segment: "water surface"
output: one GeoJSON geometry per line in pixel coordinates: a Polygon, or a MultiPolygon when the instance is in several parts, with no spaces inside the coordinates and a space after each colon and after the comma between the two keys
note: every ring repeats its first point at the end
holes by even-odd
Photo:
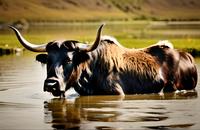
{"type": "MultiPolygon", "coordinates": [[[[200,106],[200,100],[198,93],[200,90],[200,84],[198,84],[196,91],[192,91],[175,93],[171,93],[163,95],[154,94],[140,95],[129,95],[123,98],[118,96],[89,96],[80,97],[71,89],[67,94],[66,99],[61,99],[55,98],[50,94],[42,92],[43,90],[43,82],[46,77],[46,71],[45,66],[43,66],[35,60],[35,53],[25,53],[18,56],[14,55],[4,56],[0,57],[0,115],[1,119],[0,124],[0,129],[4,130],[9,129],[46,129],[50,130],[59,129],[81,129],[79,130],[91,129],[101,130],[136,129],[196,129],[200,128],[200,114],[199,110],[200,106]]],[[[200,69],[200,61],[196,58],[198,69],[200,69]]]]}

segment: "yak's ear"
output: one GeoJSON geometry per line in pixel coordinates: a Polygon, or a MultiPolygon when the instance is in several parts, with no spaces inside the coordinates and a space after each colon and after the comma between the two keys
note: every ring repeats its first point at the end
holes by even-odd
{"type": "Polygon", "coordinates": [[[36,60],[44,64],[48,63],[47,62],[47,56],[49,55],[45,54],[39,54],[36,56],[36,60]]]}

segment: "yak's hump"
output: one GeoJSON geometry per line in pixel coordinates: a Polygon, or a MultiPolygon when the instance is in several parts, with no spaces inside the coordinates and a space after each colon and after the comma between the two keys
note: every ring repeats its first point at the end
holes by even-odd
{"type": "Polygon", "coordinates": [[[173,50],[174,47],[172,43],[170,41],[166,40],[162,40],[158,42],[154,45],[165,46],[169,48],[172,48],[173,50]]]}
{"type": "Polygon", "coordinates": [[[115,44],[121,47],[123,47],[117,40],[117,39],[111,36],[110,36],[105,35],[101,37],[101,41],[105,41],[110,44],[115,44]]]}

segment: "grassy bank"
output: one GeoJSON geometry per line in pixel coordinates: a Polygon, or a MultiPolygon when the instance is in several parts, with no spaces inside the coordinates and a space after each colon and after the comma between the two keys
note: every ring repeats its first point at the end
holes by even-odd
{"type": "MultiPolygon", "coordinates": [[[[168,40],[173,43],[175,48],[186,50],[193,54],[195,56],[200,56],[200,25],[200,21],[193,22],[189,21],[185,22],[165,22],[159,21],[161,22],[155,21],[132,21],[124,22],[116,21],[114,22],[107,22],[103,30],[103,35],[109,35],[113,36],[124,46],[128,48],[142,48],[156,43],[160,40],[168,40]]],[[[97,29],[101,23],[97,22],[88,22],[86,23],[68,23],[44,25],[38,25],[38,24],[30,26],[29,28],[24,30],[20,30],[23,36],[29,41],[36,44],[40,44],[49,42],[54,40],[58,40],[62,39],[69,40],[75,39],[86,43],[92,43],[96,36],[97,29]]],[[[22,48],[17,39],[13,31],[7,27],[6,27],[5,31],[0,32],[0,48],[8,49],[17,48],[22,48]]]]}
{"type": "MultiPolygon", "coordinates": [[[[174,38],[170,39],[166,39],[173,43],[174,47],[178,49],[184,50],[189,52],[194,56],[200,56],[200,39],[198,38],[187,38],[183,39],[174,38]]],[[[7,34],[5,35],[0,35],[0,55],[3,54],[8,54],[18,52],[15,50],[19,50],[16,48],[23,48],[21,44],[19,43],[14,34],[13,35],[7,34]]],[[[124,38],[120,36],[116,36],[117,40],[124,46],[128,48],[141,48],[146,47],[153,44],[157,43],[160,39],[159,38],[151,39],[145,39],[147,38],[141,39],[128,38],[126,37],[124,38]]],[[[47,34],[45,35],[46,34],[42,35],[25,35],[26,39],[33,43],[40,44],[48,42],[53,40],[56,39],[56,36],[47,34]]],[[[88,37],[74,36],[73,39],[76,39],[84,42],[91,43],[93,42],[94,38],[94,36],[88,37]]],[[[70,38],[65,38],[68,39],[70,38]]]]}
{"type": "MultiPolygon", "coordinates": [[[[151,39],[145,38],[137,39],[139,38],[130,38],[118,36],[115,36],[116,39],[123,45],[128,48],[142,48],[156,43],[160,40],[168,40],[173,43],[174,47],[180,49],[185,49],[189,48],[200,49],[200,39],[198,38],[184,38],[186,39],[180,38],[163,39],[155,38],[151,39]]],[[[16,37],[13,32],[13,34],[0,35],[0,47],[8,47],[15,48],[19,47],[19,48],[23,47],[21,45],[16,38],[16,37]]],[[[36,44],[40,44],[52,41],[53,40],[58,40],[60,39],[55,37],[57,36],[47,34],[45,35],[24,35],[25,38],[29,41],[36,44]]],[[[73,39],[80,40],[80,41],[88,43],[92,43],[95,37],[96,36],[87,36],[89,37],[82,36],[84,37],[78,36],[73,36],[72,40],[73,39]]],[[[66,40],[69,40],[71,38],[66,38],[66,40]]],[[[62,37],[61,39],[63,39],[62,37]]]]}
{"type": "MultiPolygon", "coordinates": [[[[191,39],[168,39],[172,44],[173,42],[173,44],[175,48],[180,50],[189,52],[191,54],[195,57],[200,57],[200,39],[193,39],[189,38],[191,39]]],[[[121,43],[125,46],[129,48],[141,48],[146,47],[153,44],[157,43],[160,40],[158,39],[119,39],[120,43],[121,43]]]]}

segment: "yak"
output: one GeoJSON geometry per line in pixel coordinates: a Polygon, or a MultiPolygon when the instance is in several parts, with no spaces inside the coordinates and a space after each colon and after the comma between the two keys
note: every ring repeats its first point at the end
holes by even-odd
{"type": "Polygon", "coordinates": [[[110,36],[101,36],[102,29],[104,25],[103,23],[98,29],[96,38],[91,46],[75,40],[58,41],[60,40],[53,41],[40,45],[32,44],[25,39],[15,27],[9,26],[15,33],[20,43],[27,49],[34,52],[46,52],[36,56],[36,60],[46,65],[47,71],[47,77],[44,83],[44,91],[50,92],[55,96],[64,97],[67,90],[72,87],[80,95],[115,95],[138,94],[142,94],[166,92],[172,92],[178,90],[191,90],[196,87],[198,78],[196,65],[195,64],[194,59],[189,53],[175,49],[171,43],[167,41],[160,41],[159,43],[143,48],[137,49],[124,47],[114,38],[110,36]]]}

